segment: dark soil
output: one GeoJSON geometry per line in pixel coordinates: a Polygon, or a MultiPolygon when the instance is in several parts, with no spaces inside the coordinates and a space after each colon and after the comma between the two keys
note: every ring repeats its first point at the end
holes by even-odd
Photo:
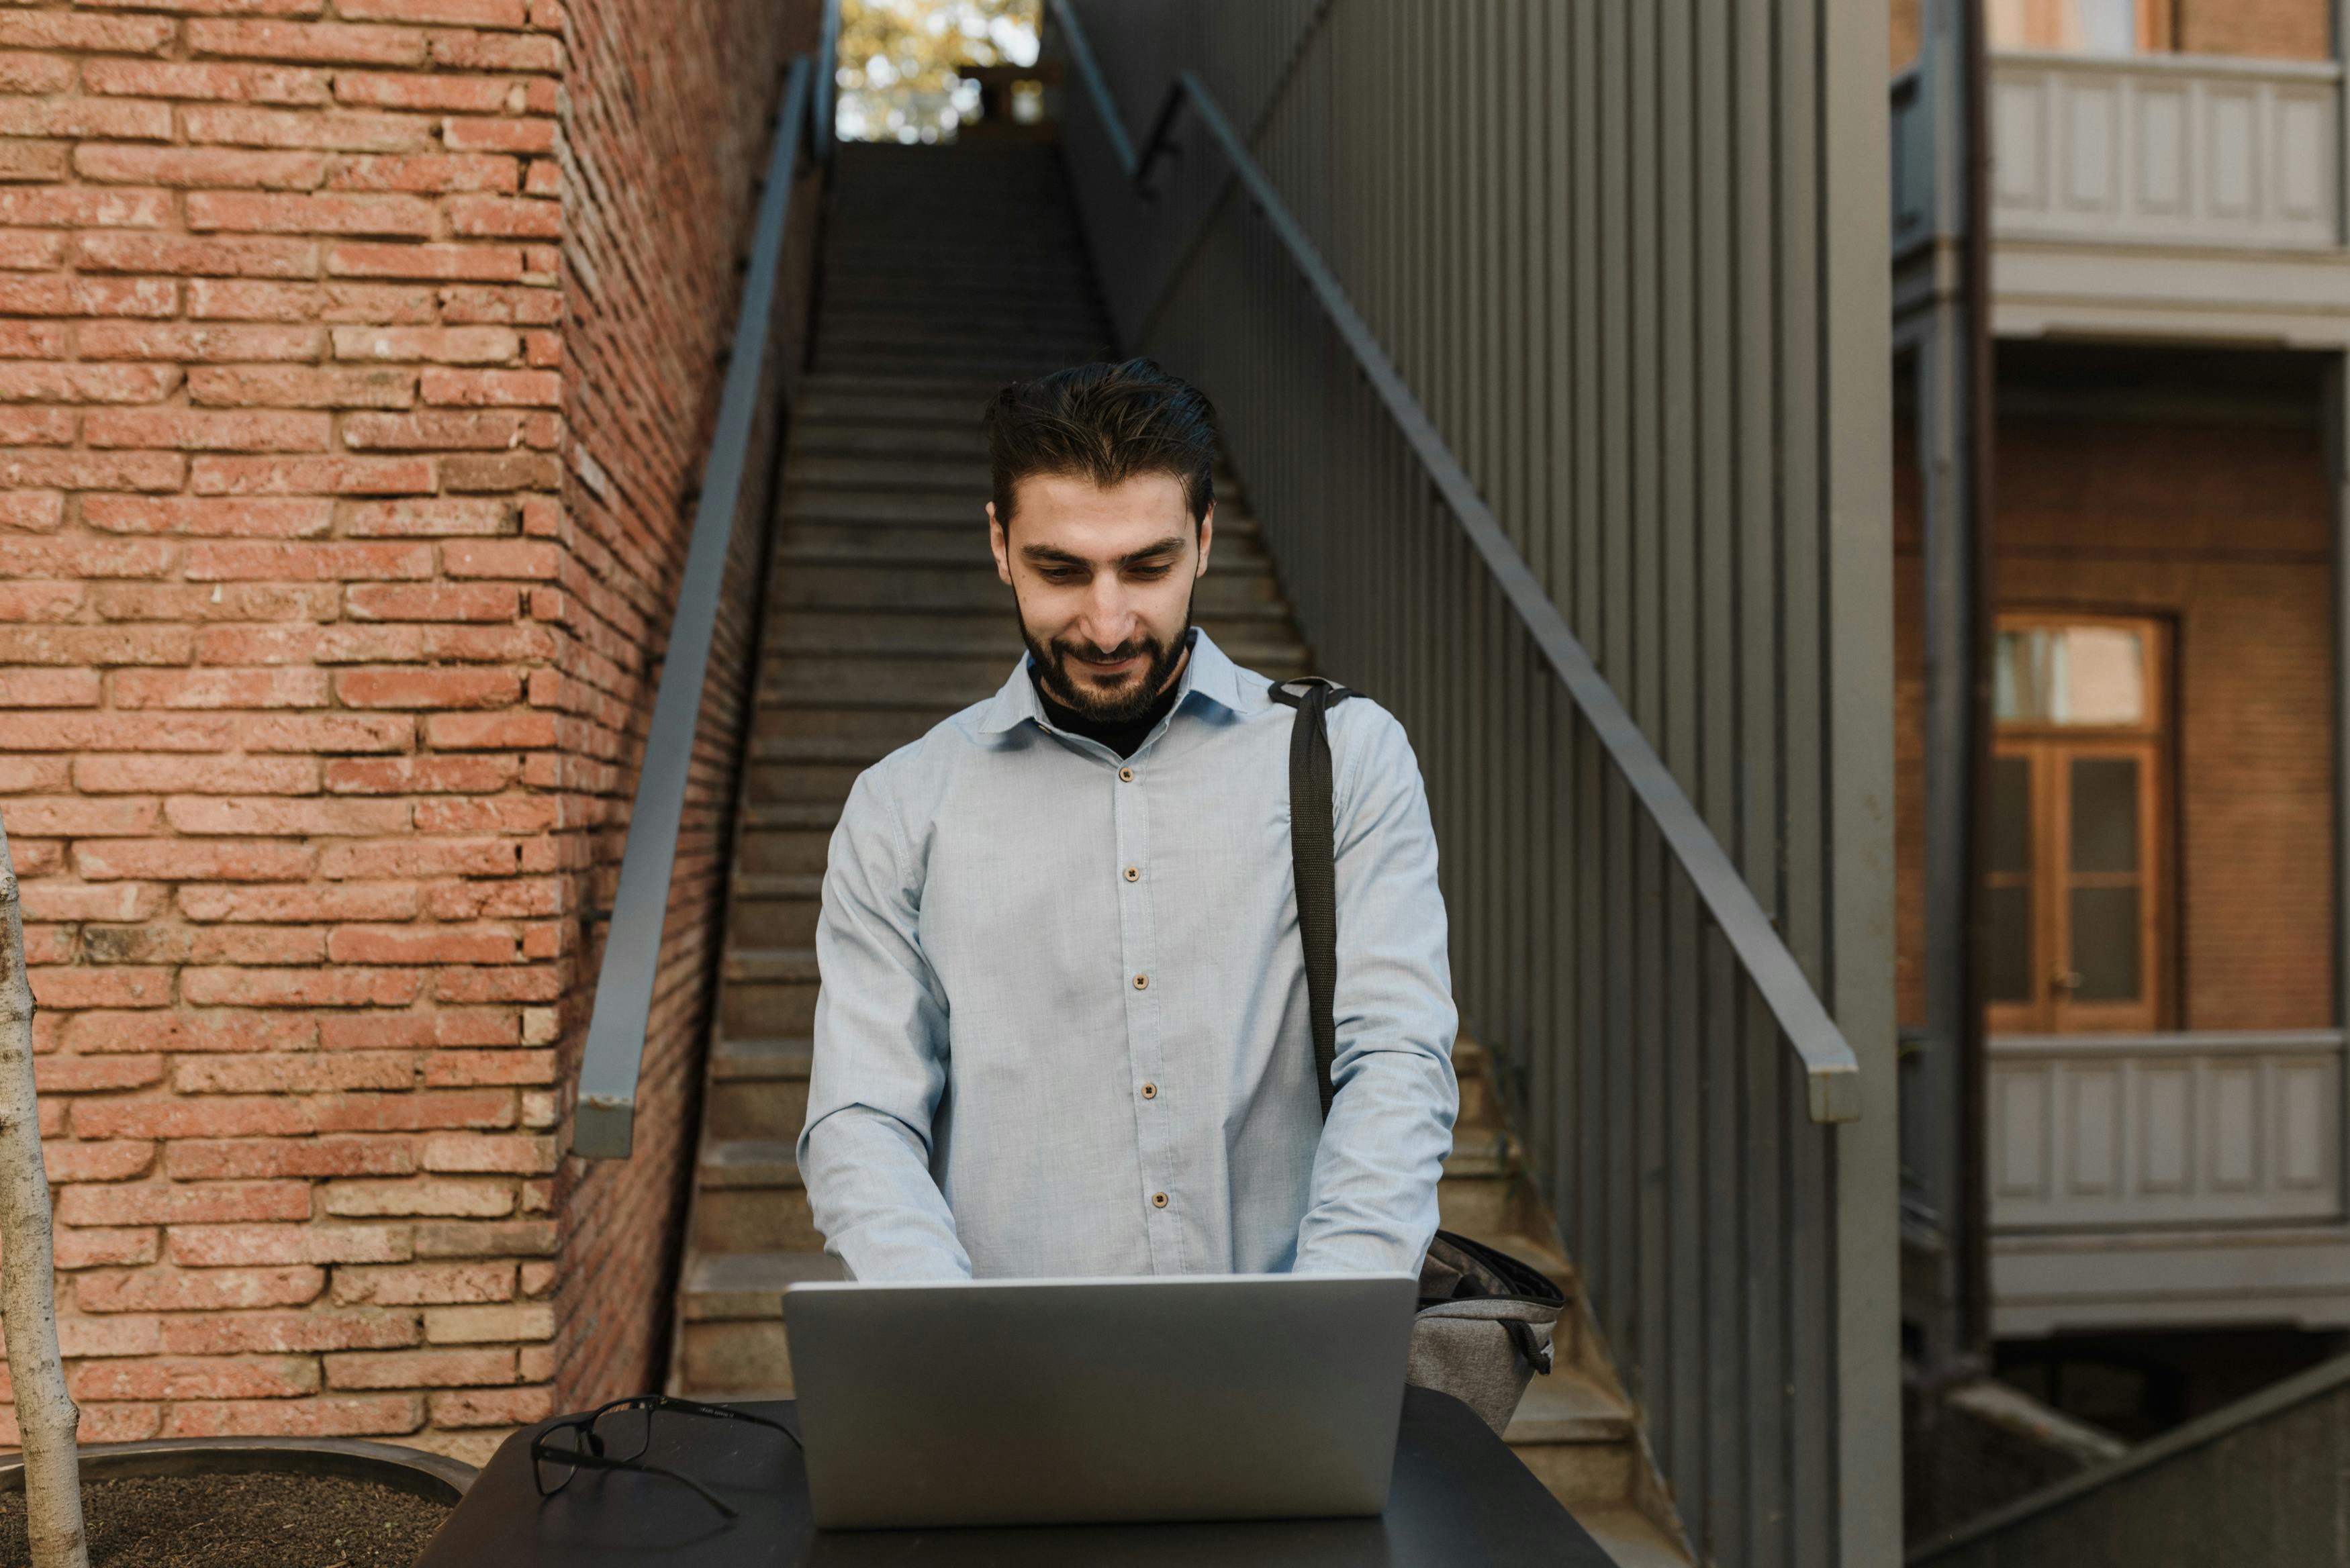
{"type": "MultiPolygon", "coordinates": [[[[374,1482],[317,1475],[251,1472],[177,1477],[141,1477],[85,1481],[84,1510],[92,1568],[410,1568],[452,1507],[374,1482]]],[[[0,1565],[29,1562],[23,1493],[0,1493],[0,1565]]]]}

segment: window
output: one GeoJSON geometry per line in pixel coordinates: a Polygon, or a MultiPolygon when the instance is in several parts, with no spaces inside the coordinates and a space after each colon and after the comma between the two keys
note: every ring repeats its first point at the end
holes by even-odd
{"type": "Polygon", "coordinates": [[[2151,618],[2016,616],[2000,618],[1994,658],[1995,734],[1987,900],[1989,1026],[1995,1032],[2149,1031],[2163,1026],[2164,935],[2169,926],[2162,805],[2167,732],[2164,627],[2151,618]]]}
{"type": "Polygon", "coordinates": [[[2034,49],[2088,54],[2126,54],[2167,50],[2173,47],[2169,0],[1982,0],[1987,7],[1990,43],[1993,49],[2034,49]]]}

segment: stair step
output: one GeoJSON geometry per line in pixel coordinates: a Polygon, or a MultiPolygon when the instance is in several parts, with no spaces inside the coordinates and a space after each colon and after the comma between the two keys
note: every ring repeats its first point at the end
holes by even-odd
{"type": "Polygon", "coordinates": [[[712,1044],[710,1059],[710,1076],[717,1082],[806,1080],[811,1075],[813,1052],[813,1038],[802,1037],[735,1039],[722,1036],[712,1044]]]}
{"type": "Polygon", "coordinates": [[[751,949],[727,951],[723,972],[727,980],[757,982],[799,981],[813,982],[819,979],[816,956],[814,949],[751,949]]]}
{"type": "Polygon", "coordinates": [[[706,1139],[697,1167],[696,1181],[704,1189],[801,1188],[805,1185],[795,1160],[795,1139],[706,1139]]]}
{"type": "Polygon", "coordinates": [[[1669,1536],[1636,1507],[1627,1503],[1614,1505],[1586,1505],[1575,1511],[1576,1520],[1615,1563],[1617,1568],[1691,1568],[1691,1560],[1669,1536]]]}
{"type": "Polygon", "coordinates": [[[1615,1443],[1628,1439],[1634,1433],[1633,1417],[1626,1404],[1574,1366],[1561,1364],[1549,1375],[1536,1375],[1529,1384],[1503,1437],[1514,1448],[1536,1445],[1615,1443]]]}

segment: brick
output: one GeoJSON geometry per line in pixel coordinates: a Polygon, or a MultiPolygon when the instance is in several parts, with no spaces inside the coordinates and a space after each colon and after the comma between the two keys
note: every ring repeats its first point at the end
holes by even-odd
{"type": "Polygon", "coordinates": [[[78,789],[94,794],[182,791],[204,786],[258,794],[309,794],[319,788],[320,764],[313,759],[295,757],[194,757],[169,754],[130,753],[83,755],[74,762],[74,779],[78,789]]]}
{"type": "Polygon", "coordinates": [[[349,707],[436,710],[493,708],[508,705],[521,700],[521,680],[512,670],[394,668],[344,670],[334,678],[337,699],[349,707]]]}
{"type": "Polygon", "coordinates": [[[402,751],[413,742],[414,721],[401,714],[339,714],[276,715],[244,720],[238,737],[247,751],[338,753],[376,753],[402,751]]]}
{"type": "MultiPolygon", "coordinates": [[[[65,789],[69,784],[69,764],[66,759],[55,757],[0,756],[0,793],[45,793],[65,789]]],[[[29,903],[25,913],[27,919],[69,918],[38,914],[29,903]]],[[[5,600],[6,591],[0,588],[0,600],[5,600]]]]}
{"type": "Polygon", "coordinates": [[[426,239],[435,233],[436,218],[432,203],[409,195],[326,193],[277,194],[236,191],[192,191],[184,197],[187,224],[191,230],[395,236],[426,239]]]}
{"type": "Polygon", "coordinates": [[[177,491],[188,474],[186,459],[171,452],[46,452],[36,451],[0,452],[0,490],[54,487],[79,490],[177,491]]]}
{"type": "Polygon", "coordinates": [[[426,60],[425,34],[414,28],[342,25],[331,23],[228,20],[199,20],[188,24],[188,45],[194,54],[304,62],[418,66],[426,60]]]}
{"type": "Polygon", "coordinates": [[[527,0],[338,0],[338,15],[354,20],[415,23],[516,29],[530,26],[527,0]]]}
{"type": "Polygon", "coordinates": [[[74,151],[74,169],[87,180],[171,187],[228,187],[243,190],[314,191],[327,178],[324,155],[309,151],[282,151],[217,148],[156,147],[121,143],[85,143],[74,151]]]}
{"type": "Polygon", "coordinates": [[[405,1227],[372,1225],[173,1225],[167,1232],[170,1261],[183,1267],[245,1266],[405,1262],[411,1252],[411,1235],[405,1227]]]}
{"type": "Polygon", "coordinates": [[[418,909],[421,894],[412,883],[400,882],[374,884],[355,883],[266,887],[225,885],[182,887],[175,895],[182,913],[191,919],[212,921],[377,920],[411,919],[418,909]]]}
{"type": "Polygon", "coordinates": [[[318,458],[199,458],[190,466],[190,487],[198,494],[391,494],[432,493],[437,486],[433,462],[422,457],[380,458],[339,455],[318,458]]]}
{"type": "Polygon", "coordinates": [[[174,1438],[235,1437],[353,1437],[394,1436],[414,1431],[426,1418],[422,1397],[411,1393],[362,1396],[325,1396],[296,1401],[184,1402],[172,1407],[163,1423],[163,1436],[174,1438]]]}
{"type": "Polygon", "coordinates": [[[172,202],[169,192],[117,188],[67,186],[24,186],[0,190],[0,225],[89,227],[109,226],[156,228],[171,221],[172,202]]]}
{"type": "Polygon", "coordinates": [[[323,783],[329,792],[361,794],[411,794],[494,792],[513,784],[519,772],[518,758],[493,755],[441,755],[339,759],[327,763],[323,783]]]}
{"type": "Polygon", "coordinates": [[[264,65],[98,58],[82,62],[82,85],[90,92],[152,98],[294,105],[320,105],[329,100],[329,78],[326,72],[264,65]]]}
{"type": "Polygon", "coordinates": [[[347,504],[342,511],[342,531],[354,537],[474,536],[510,534],[515,527],[515,510],[506,498],[431,497],[347,504]]]}
{"type": "Polygon", "coordinates": [[[218,1316],[166,1318],[160,1321],[160,1346],[170,1354],[190,1355],[255,1354],[315,1354],[318,1352],[404,1347],[420,1344],[421,1336],[417,1313],[361,1308],[303,1312],[261,1311],[218,1316]]]}
{"type": "Polygon", "coordinates": [[[192,652],[192,635],[187,628],[172,627],[31,626],[0,628],[0,659],[21,664],[111,666],[186,664],[192,652]]]}
{"type": "MultiPolygon", "coordinates": [[[[155,1162],[153,1145],[136,1141],[54,1141],[44,1145],[43,1152],[47,1179],[54,1184],[79,1182],[114,1182],[130,1180],[149,1174],[155,1162]]],[[[41,1091],[47,1092],[47,1085],[40,1085],[41,1091]]]]}
{"type": "Polygon", "coordinates": [[[419,393],[428,404],[475,407],[559,406],[562,400],[561,377],[551,370],[462,369],[433,367],[422,371],[419,393]]]}
{"type": "Polygon", "coordinates": [[[11,708],[41,708],[96,706],[100,695],[99,676],[94,671],[60,670],[0,670],[0,704],[11,708]]]}
{"type": "Polygon", "coordinates": [[[78,236],[78,265],[89,270],[232,276],[287,278],[314,276],[318,264],[318,247],[314,241],[262,237],[209,238],[126,231],[100,231],[78,236]]]}
{"type": "Polygon", "coordinates": [[[239,1054],[178,1062],[172,1072],[173,1088],[182,1095],[304,1095],[366,1090],[402,1090],[415,1086],[417,1078],[414,1058],[407,1052],[370,1052],[365,1053],[239,1054]]]}
{"type": "Polygon", "coordinates": [[[435,1008],[414,1012],[328,1016],[320,1021],[320,1048],[330,1051],[442,1047],[494,1047],[514,1045],[522,1039],[517,1016],[512,1008],[435,1008]]]}
{"type": "MultiPolygon", "coordinates": [[[[80,1094],[136,1088],[161,1081],[163,1067],[160,1056],[130,1054],[91,1057],[48,1055],[35,1063],[37,1092],[46,1095],[80,1094]]],[[[120,1179],[115,1176],[99,1176],[84,1179],[120,1179]]],[[[99,1136],[78,1128],[83,1137],[99,1136]]]]}
{"type": "Polygon", "coordinates": [[[74,74],[72,61],[60,57],[36,53],[9,52],[0,55],[0,92],[21,94],[48,94],[63,92],[71,85],[74,74]]]}
{"type": "Polygon", "coordinates": [[[165,48],[174,38],[174,23],[167,17],[105,17],[43,12],[0,15],[0,48],[85,50],[96,53],[124,54],[155,54],[165,48]]]}
{"type": "Polygon", "coordinates": [[[533,1256],[551,1256],[556,1251],[557,1239],[554,1221],[540,1220],[422,1221],[415,1227],[414,1241],[418,1258],[462,1258],[533,1256]]]}
{"type": "Polygon", "coordinates": [[[51,531],[59,526],[63,520],[64,496],[56,491],[17,491],[0,494],[0,527],[42,532],[51,531]]]}
{"type": "Polygon", "coordinates": [[[329,415],[303,411],[126,408],[93,410],[84,416],[83,439],[93,447],[173,448],[214,451],[291,452],[322,451],[332,430],[329,415]]]}
{"type": "Polygon", "coordinates": [[[242,926],[187,932],[187,961],[201,964],[292,965],[317,963],[324,960],[324,933],[320,929],[276,926],[242,926]]]}
{"type": "Polygon", "coordinates": [[[554,1138],[530,1136],[496,1137],[464,1133],[434,1133],[421,1139],[421,1162],[425,1170],[440,1172],[493,1172],[519,1175],[541,1175],[554,1172],[559,1160],[554,1138]]]}
{"type": "Polygon", "coordinates": [[[324,498],[256,498],[216,499],[204,497],[94,495],[82,498],[82,520],[90,526],[114,533],[221,537],[307,538],[325,535],[332,522],[332,503],[324,498]]]}
{"type": "Polygon", "coordinates": [[[80,1364],[68,1369],[68,1392],[77,1399],[114,1400],[130,1399],[187,1400],[230,1398],[286,1399],[317,1392],[321,1385],[319,1366],[307,1358],[281,1357],[242,1359],[174,1358],[113,1360],[80,1364]]]}
{"type": "MultiPolygon", "coordinates": [[[[192,544],[188,549],[184,569],[191,580],[305,579],[348,581],[424,578],[432,574],[432,546],[395,543],[245,543],[192,544]]],[[[322,702],[326,675],[321,671],[304,671],[299,674],[313,678],[322,702]]],[[[270,705],[245,701],[238,706],[270,705]]],[[[314,701],[294,705],[319,705],[314,701]]]]}
{"type": "Polygon", "coordinates": [[[556,1329],[554,1308],[550,1303],[526,1303],[507,1304],[427,1308],[423,1314],[425,1339],[435,1345],[551,1340],[556,1329]]]}
{"type": "Polygon", "coordinates": [[[515,843],[490,840],[400,841],[378,844],[326,846],[318,854],[318,874],[331,879],[369,879],[447,876],[498,877],[514,875],[520,869],[521,849],[515,843]]]}
{"type": "Polygon", "coordinates": [[[65,236],[61,234],[34,230],[0,230],[0,270],[48,271],[64,265],[65,236]]]}
{"type": "Polygon", "coordinates": [[[5,118],[28,134],[71,140],[171,140],[173,130],[171,109],[167,104],[85,98],[52,100],[45,103],[14,102],[5,118]]]}
{"type": "Polygon", "coordinates": [[[498,78],[436,73],[428,75],[343,71],[335,75],[335,94],[342,103],[421,110],[443,110],[488,114],[520,111],[527,106],[525,85],[498,78]]]}
{"type": "Polygon", "coordinates": [[[59,1350],[68,1358],[154,1355],[161,1348],[159,1319],[149,1317],[99,1318],[68,1315],[57,1318],[59,1350]]]}
{"type": "MultiPolygon", "coordinates": [[[[412,971],[394,970],[262,969],[222,966],[188,968],[181,972],[182,993],[191,1004],[248,1007],[334,1007],[400,1006],[414,1002],[421,992],[421,978],[412,971]]],[[[358,1130],[359,1123],[332,1123],[321,1113],[320,1130],[358,1130]]]]}
{"type": "Polygon", "coordinates": [[[556,151],[556,122],[546,119],[484,118],[452,115],[442,122],[442,142],[452,150],[551,154],[556,151]]]}
{"type": "Polygon", "coordinates": [[[553,580],[560,575],[562,554],[546,543],[531,540],[452,541],[441,546],[443,571],[452,577],[553,580]]]}
{"type": "Polygon", "coordinates": [[[136,883],[82,884],[47,879],[23,884],[22,891],[26,918],[48,920],[144,920],[153,916],[161,907],[164,892],[157,886],[136,883]]]}
{"type": "Polygon", "coordinates": [[[372,836],[400,832],[410,825],[411,812],[405,802],[339,798],[232,797],[174,795],[163,801],[164,818],[172,828],[186,834],[276,836],[372,836]]]}
{"type": "Polygon", "coordinates": [[[170,1143],[164,1148],[163,1171],[173,1179],[200,1181],[405,1175],[413,1169],[413,1154],[406,1138],[344,1136],[310,1139],[190,1140],[170,1143]]]}
{"type": "Polygon", "coordinates": [[[83,957],[88,963],[169,965],[185,961],[192,934],[183,928],[161,924],[109,925],[90,924],[81,929],[83,957]]]}
{"type": "Polygon", "coordinates": [[[437,194],[449,192],[510,193],[519,188],[519,165],[511,156],[485,153],[431,152],[406,154],[359,154],[340,161],[328,179],[328,188],[341,191],[380,191],[437,194]]]}
{"type": "Polygon", "coordinates": [[[182,109],[182,121],[192,141],[259,147],[385,153],[419,150],[432,146],[434,121],[427,116],[340,112],[319,114],[234,105],[207,105],[182,109]]]}
{"type": "Polygon", "coordinates": [[[462,69],[556,72],[563,67],[563,48],[558,39],[546,36],[515,36],[510,34],[442,31],[431,35],[431,51],[433,61],[441,67],[462,69]]]}
{"type": "Polygon", "coordinates": [[[503,364],[514,360],[520,353],[520,336],[510,328],[498,327],[338,327],[331,329],[332,353],[337,359],[458,364],[503,364]]]}
{"type": "Polygon", "coordinates": [[[37,400],[83,402],[152,402],[169,395],[178,381],[176,369],[168,366],[104,364],[89,365],[22,361],[0,364],[0,400],[37,400]]]}
{"type": "Polygon", "coordinates": [[[68,148],[63,141],[42,141],[0,138],[0,181],[30,182],[57,181],[67,178],[71,165],[68,148]]]}
{"type": "Polygon", "coordinates": [[[411,372],[386,369],[348,370],[287,366],[199,368],[189,372],[188,389],[193,402],[213,405],[328,409],[338,408],[406,409],[415,401],[415,376],[411,372]]]}
{"type": "Polygon", "coordinates": [[[411,1179],[394,1181],[358,1181],[335,1183],[327,1189],[324,1198],[327,1213],[348,1218],[406,1217],[502,1218],[513,1212],[516,1198],[509,1183],[480,1181],[411,1179]]]}
{"type": "MultiPolygon", "coordinates": [[[[88,1313],[216,1311],[255,1307],[299,1305],[317,1298],[327,1286],[324,1271],[308,1265],[267,1268],[184,1271],[165,1267],[118,1272],[105,1271],[79,1274],[74,1282],[74,1302],[81,1310],[88,1313]]],[[[74,1188],[68,1194],[109,1191],[105,1189],[74,1188]]]]}
{"type": "MultiPolygon", "coordinates": [[[[326,672],[309,669],[200,669],[188,670],[124,670],[113,674],[110,690],[117,708],[202,709],[240,709],[324,706],[328,696],[326,672]]],[[[234,562],[255,560],[255,556],[234,552],[335,550],[345,546],[263,545],[198,546],[207,552],[200,561],[192,550],[188,574],[198,580],[233,576],[234,562]]],[[[297,554],[285,558],[314,562],[318,558],[297,554]]]]}
{"type": "Polygon", "coordinates": [[[78,348],[85,359],[162,359],[202,362],[306,360],[317,358],[324,339],[324,328],[309,326],[211,324],[104,321],[83,324],[78,330],[78,348]]]}
{"type": "Polygon", "coordinates": [[[13,832],[37,836],[135,836],[153,832],[158,821],[154,802],[136,799],[114,800],[66,797],[20,797],[8,802],[6,821],[13,832]]]}
{"type": "Polygon", "coordinates": [[[535,1423],[554,1415],[553,1390],[546,1386],[442,1391],[431,1396],[430,1406],[433,1425],[445,1428],[522,1426],[535,1423]]]}
{"type": "Polygon", "coordinates": [[[330,1386],[359,1389],[471,1386],[513,1383],[515,1374],[515,1353],[511,1349],[421,1349],[398,1351],[334,1353],[325,1356],[325,1375],[330,1386]]]}
{"type": "MultiPolygon", "coordinates": [[[[57,1201],[57,1218],[66,1224],[112,1225],[170,1224],[309,1219],[311,1205],[310,1189],[303,1182],[179,1183],[166,1182],[74,1186],[62,1190],[57,1201]]],[[[75,1107],[84,1114],[109,1102],[91,1102],[75,1107]]]]}
{"type": "MultiPolygon", "coordinates": [[[[228,722],[217,719],[106,713],[102,714],[63,712],[11,713],[0,708],[0,749],[29,752],[119,749],[126,745],[144,744],[159,751],[213,752],[225,749],[234,736],[228,722]]],[[[12,672],[0,670],[0,701],[17,687],[12,672]]]]}
{"type": "MultiPolygon", "coordinates": [[[[43,968],[29,976],[38,1008],[62,1011],[66,1010],[168,1007],[172,1000],[171,972],[168,969],[123,967],[98,970],[77,968],[43,968]]],[[[87,861],[92,853],[88,846],[78,846],[77,857],[88,876],[87,861]]]]}
{"type": "Polygon", "coordinates": [[[180,284],[174,279],[47,275],[29,276],[0,276],[0,314],[25,316],[105,316],[166,317],[176,315],[181,306],[180,284]]]}
{"type": "Polygon", "coordinates": [[[93,1011],[68,1020],[65,1031],[66,1048],[78,1054],[129,1053],[189,1053],[300,1051],[317,1044],[317,1022],[302,1016],[259,1016],[250,1012],[207,1013],[182,1008],[167,1014],[93,1011]]]}
{"type": "MultiPolygon", "coordinates": [[[[497,1129],[514,1127],[516,1112],[512,1094],[497,1088],[423,1092],[401,1095],[357,1095],[319,1102],[317,1116],[320,1131],[406,1131],[452,1129],[497,1129]]],[[[380,974],[400,975],[401,971],[372,971],[380,974]]]]}
{"type": "Polygon", "coordinates": [[[345,420],[342,434],[347,444],[356,450],[405,451],[409,450],[504,449],[519,444],[525,439],[522,415],[505,411],[419,410],[406,413],[357,413],[345,420]]]}
{"type": "Polygon", "coordinates": [[[511,1262],[420,1263],[382,1267],[347,1267],[337,1269],[331,1292],[338,1305],[369,1303],[386,1306],[459,1304],[509,1301],[514,1295],[516,1266],[511,1262]]]}
{"type": "Polygon", "coordinates": [[[140,1267],[156,1262],[161,1253],[156,1232],[151,1228],[108,1229],[83,1227],[61,1227],[56,1231],[52,1248],[57,1269],[78,1271],[99,1268],[140,1267]]]}

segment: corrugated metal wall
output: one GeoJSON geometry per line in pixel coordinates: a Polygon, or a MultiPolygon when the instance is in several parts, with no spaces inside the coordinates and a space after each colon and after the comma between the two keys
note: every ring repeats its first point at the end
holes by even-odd
{"type": "MultiPolygon", "coordinates": [[[[1862,1120],[1825,1129],[1790,1116],[1779,1037],[1679,1001],[1720,959],[1645,822],[1600,765],[1501,599],[1439,531],[1391,514],[1435,511],[1388,428],[1334,389],[1354,378],[1208,140],[1180,134],[1147,212],[1093,207],[1097,256],[1125,340],[1201,379],[1226,412],[1228,442],[1327,672],[1378,696],[1413,726],[1447,857],[1457,985],[1471,1026],[1510,1063],[1547,1189],[1700,1547],[1724,1563],[1889,1563],[1898,1552],[1891,899],[1889,396],[1884,8],[1839,0],[1097,0],[1076,7],[1138,148],[1178,70],[1194,70],[1245,139],[1523,556],[1749,882],[1863,1062],[1862,1120]],[[1627,1063],[1595,1044],[1610,1036],[1643,1043],[1627,1063]],[[1717,1085],[1710,1098],[1675,1090],[1682,1073],[1717,1085]]],[[[1077,128],[1069,152],[1084,191],[1106,177],[1077,128]]]]}

